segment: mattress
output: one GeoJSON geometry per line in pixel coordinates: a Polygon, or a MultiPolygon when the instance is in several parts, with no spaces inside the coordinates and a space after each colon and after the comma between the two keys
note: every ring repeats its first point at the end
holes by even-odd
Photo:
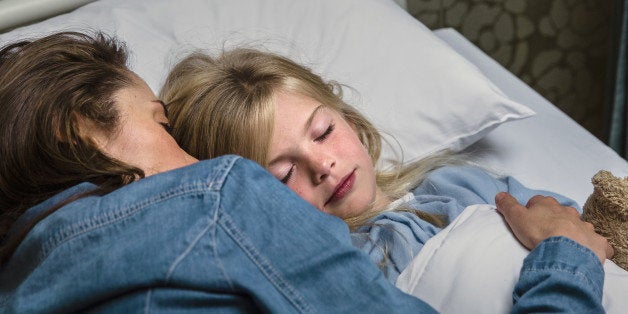
{"type": "Polygon", "coordinates": [[[582,205],[592,191],[591,177],[601,169],[610,171],[617,176],[628,176],[628,163],[609,147],[506,69],[475,46],[454,29],[447,28],[435,30],[435,34],[477,67],[510,98],[533,109],[537,114],[528,118],[507,123],[501,125],[467,149],[479,163],[494,168],[499,172],[512,175],[529,187],[551,190],[572,198],[582,205]]]}

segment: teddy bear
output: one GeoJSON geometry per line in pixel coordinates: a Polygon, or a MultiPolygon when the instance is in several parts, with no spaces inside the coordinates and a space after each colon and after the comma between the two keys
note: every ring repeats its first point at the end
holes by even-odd
{"type": "Polygon", "coordinates": [[[616,177],[609,171],[601,170],[592,177],[593,191],[584,204],[582,219],[594,225],[596,232],[607,238],[608,241],[614,249],[615,253],[612,261],[622,268],[628,271],[628,177],[620,178],[616,177]]]}

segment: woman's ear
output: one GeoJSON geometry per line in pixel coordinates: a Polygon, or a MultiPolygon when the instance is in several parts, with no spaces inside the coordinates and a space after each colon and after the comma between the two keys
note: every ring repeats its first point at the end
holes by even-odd
{"type": "Polygon", "coordinates": [[[60,121],[55,127],[55,137],[59,142],[68,144],[77,145],[81,139],[88,142],[91,141],[98,145],[97,139],[103,137],[98,135],[104,132],[96,126],[96,124],[89,119],[82,116],[76,113],[72,113],[67,121],[64,123],[60,121]]]}
{"type": "Polygon", "coordinates": [[[64,123],[59,117],[55,117],[53,124],[53,129],[56,140],[62,143],[69,143],[73,141],[70,137],[71,137],[71,132],[70,128],[75,127],[76,123],[75,124],[74,113],[68,122],[69,123],[64,123]]]}
{"type": "Polygon", "coordinates": [[[68,126],[70,128],[66,134],[75,137],[71,139],[73,144],[76,144],[79,139],[85,142],[92,142],[96,147],[100,148],[104,147],[110,135],[102,127],[98,125],[90,119],[83,116],[79,114],[74,113],[68,126]]]}

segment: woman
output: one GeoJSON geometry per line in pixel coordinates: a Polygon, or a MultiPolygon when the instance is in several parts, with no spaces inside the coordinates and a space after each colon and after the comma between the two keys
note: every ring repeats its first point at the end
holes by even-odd
{"type": "Polygon", "coordinates": [[[282,312],[392,310],[408,312],[429,308],[423,302],[405,295],[386,282],[369,260],[357,253],[350,243],[343,223],[319,213],[290,192],[254,163],[232,156],[199,163],[182,150],[168,133],[168,120],[163,105],[141,79],[127,68],[124,47],[114,40],[103,35],[90,36],[76,33],[61,33],[7,46],[0,50],[0,152],[3,157],[0,170],[0,202],[2,210],[2,236],[0,276],[0,301],[2,312],[74,312],[92,310],[108,312],[207,311],[214,310],[282,312]],[[338,279],[334,289],[321,289],[321,283],[338,279]],[[308,226],[293,228],[297,219],[309,219],[308,226]],[[266,196],[269,192],[282,198],[280,202],[266,196]]]}
{"type": "Polygon", "coordinates": [[[511,177],[496,179],[481,169],[467,165],[460,157],[442,154],[405,165],[399,163],[394,169],[378,169],[381,146],[381,136],[374,126],[357,110],[343,101],[339,84],[325,81],[307,68],[279,55],[248,49],[234,49],[215,58],[202,54],[192,54],[177,64],[171,72],[161,92],[161,97],[168,104],[174,137],[183,148],[197,158],[206,159],[228,154],[237,154],[256,161],[282,182],[319,210],[342,218],[350,226],[354,244],[369,254],[393,283],[427,241],[468,206],[474,204],[493,204],[495,195],[502,191],[511,191],[523,204],[536,194],[552,196],[565,206],[578,207],[575,202],[554,193],[527,189],[511,177]]]}
{"type": "MultiPolygon", "coordinates": [[[[0,303],[6,312],[67,312],[90,311],[113,312],[217,311],[242,312],[434,312],[428,305],[397,290],[389,284],[369,259],[352,247],[345,225],[338,219],[315,210],[254,163],[231,155],[199,163],[185,153],[167,132],[169,122],[162,104],[142,80],[126,68],[124,49],[112,38],[74,33],[61,33],[0,48],[0,124],[2,164],[0,171],[0,200],[3,224],[0,275],[0,303]]],[[[566,208],[551,202],[540,207],[553,208],[564,223],[541,221],[542,230],[526,224],[526,220],[543,217],[525,209],[505,194],[501,210],[524,236],[566,236],[581,243],[569,246],[543,240],[531,254],[533,261],[553,260],[542,253],[549,249],[575,254],[596,287],[601,285],[602,268],[590,248],[599,253],[606,242],[580,222],[570,229],[564,227],[574,219],[566,208]]],[[[563,287],[578,281],[575,277],[556,276],[549,270],[546,278],[522,275],[534,287],[563,287]]],[[[589,286],[576,289],[583,294],[577,298],[557,292],[571,301],[568,305],[600,309],[600,299],[589,286]]],[[[533,306],[546,301],[532,290],[525,289],[519,304],[533,306]]]]}

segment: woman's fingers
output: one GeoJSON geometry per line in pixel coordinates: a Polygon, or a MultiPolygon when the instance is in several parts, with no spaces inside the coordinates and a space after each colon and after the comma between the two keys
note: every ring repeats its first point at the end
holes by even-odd
{"type": "Polygon", "coordinates": [[[606,254],[606,258],[609,259],[611,259],[614,255],[614,248],[607,242],[606,254]]]}
{"type": "Polygon", "coordinates": [[[505,192],[500,192],[495,197],[498,212],[502,214],[516,238],[528,249],[532,249],[545,239],[554,236],[565,236],[592,250],[603,263],[606,258],[612,257],[614,253],[613,249],[605,238],[595,232],[594,228],[590,223],[582,221],[579,214],[575,208],[561,205],[553,197],[539,196],[533,196],[524,207],[511,195],[505,192]]]}
{"type": "Polygon", "coordinates": [[[511,220],[521,219],[524,211],[527,209],[520,204],[513,196],[505,192],[501,192],[496,195],[495,200],[497,206],[497,210],[508,220],[513,219],[511,220]]]}
{"type": "MultiPolygon", "coordinates": [[[[537,245],[531,238],[531,233],[525,230],[526,226],[530,224],[526,220],[528,219],[527,212],[528,209],[520,204],[518,202],[513,196],[505,192],[501,192],[496,195],[495,200],[497,207],[497,211],[501,213],[515,236],[526,248],[531,249],[537,245]]],[[[539,200],[534,201],[531,198],[528,204],[533,203],[539,200]]]]}

